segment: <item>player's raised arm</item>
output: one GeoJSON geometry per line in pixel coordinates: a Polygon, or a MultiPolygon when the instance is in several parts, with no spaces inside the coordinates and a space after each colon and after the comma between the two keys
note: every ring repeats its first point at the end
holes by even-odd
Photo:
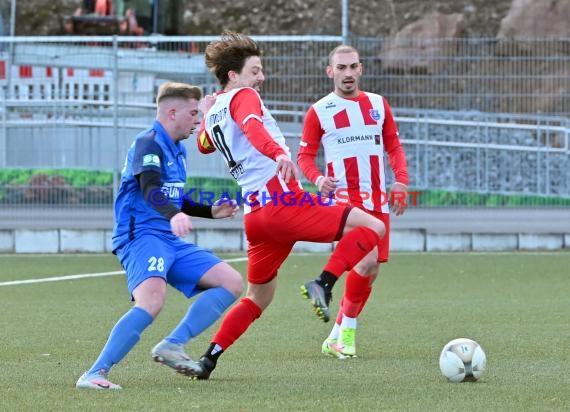
{"type": "Polygon", "coordinates": [[[262,120],[263,116],[259,95],[251,88],[245,88],[237,92],[230,105],[230,112],[232,117],[239,126],[252,146],[261,153],[277,162],[277,171],[287,183],[292,178],[299,179],[299,173],[295,163],[290,159],[288,151],[276,142],[265,127],[262,120]]]}
{"type": "Polygon", "coordinates": [[[245,88],[237,92],[230,105],[230,113],[232,117],[242,130],[250,143],[262,154],[274,160],[280,155],[287,155],[285,149],[276,142],[264,126],[263,121],[263,115],[259,95],[251,88],[245,88]]]}
{"type": "Polygon", "coordinates": [[[398,216],[403,214],[407,208],[407,198],[408,176],[407,163],[404,150],[399,138],[399,133],[389,104],[384,96],[382,99],[384,105],[385,117],[383,127],[383,134],[382,136],[385,150],[388,155],[388,158],[396,180],[392,186],[390,192],[390,197],[393,212],[398,216]]]}

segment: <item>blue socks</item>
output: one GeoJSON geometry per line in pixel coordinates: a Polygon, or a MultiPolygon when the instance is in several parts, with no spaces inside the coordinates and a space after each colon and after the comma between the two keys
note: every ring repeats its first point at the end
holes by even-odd
{"type": "MultiPolygon", "coordinates": [[[[179,324],[165,340],[179,344],[185,344],[192,338],[198,335],[216,321],[221,315],[236,299],[229,291],[221,287],[216,287],[202,292],[188,310],[185,316],[179,324]]],[[[152,316],[142,308],[134,306],[114,326],[104,347],[99,356],[88,372],[89,374],[98,372],[102,369],[108,372],[114,365],[121,361],[140,339],[141,334],[153,321],[152,316]]]]}
{"type": "Polygon", "coordinates": [[[179,344],[185,344],[192,338],[198,335],[216,321],[221,315],[236,299],[228,290],[222,287],[215,287],[202,292],[188,310],[185,316],[175,329],[164,339],[169,342],[179,344]]]}
{"type": "Polygon", "coordinates": [[[104,347],[98,358],[88,372],[89,374],[100,371],[102,369],[108,372],[114,364],[118,363],[135,345],[139,341],[141,333],[152,323],[153,319],[151,315],[144,309],[135,306],[128,311],[114,326],[104,347]]]}

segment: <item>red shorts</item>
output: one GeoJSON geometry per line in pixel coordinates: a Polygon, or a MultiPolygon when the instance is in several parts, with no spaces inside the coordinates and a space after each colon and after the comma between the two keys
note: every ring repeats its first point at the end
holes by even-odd
{"type": "Polygon", "coordinates": [[[274,203],[272,202],[250,213],[246,214],[244,219],[245,231],[248,243],[248,282],[255,284],[263,284],[269,282],[277,275],[277,271],[288,256],[297,241],[307,241],[323,243],[329,243],[341,238],[347,218],[352,206],[348,205],[326,205],[319,203],[316,195],[301,191],[290,195],[287,199],[287,203],[281,201],[274,203]]]}
{"type": "Polygon", "coordinates": [[[389,256],[390,230],[390,213],[374,212],[365,210],[366,212],[382,221],[385,226],[385,234],[383,238],[379,240],[378,247],[378,262],[383,263],[388,262],[389,256]]]}

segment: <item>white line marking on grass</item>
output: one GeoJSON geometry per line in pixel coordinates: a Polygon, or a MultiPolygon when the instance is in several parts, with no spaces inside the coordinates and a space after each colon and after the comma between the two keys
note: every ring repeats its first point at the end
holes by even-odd
{"type": "MultiPolygon", "coordinates": [[[[11,281],[4,282],[0,282],[0,286],[6,286],[26,284],[30,284],[52,282],[70,280],[89,278],[109,276],[122,274],[126,273],[122,270],[120,271],[116,271],[95,273],[72,275],[58,276],[54,277],[34,279],[11,281]]],[[[239,258],[235,258],[224,260],[229,263],[247,261],[247,257],[241,257],[239,258]]]]}
{"type": "Polygon", "coordinates": [[[0,283],[0,286],[5,286],[27,284],[53,282],[65,280],[70,280],[86,278],[98,277],[111,276],[120,274],[124,274],[124,271],[115,271],[111,272],[106,272],[86,274],[70,275],[53,277],[45,278],[33,279],[13,281],[4,282],[0,283]]]}

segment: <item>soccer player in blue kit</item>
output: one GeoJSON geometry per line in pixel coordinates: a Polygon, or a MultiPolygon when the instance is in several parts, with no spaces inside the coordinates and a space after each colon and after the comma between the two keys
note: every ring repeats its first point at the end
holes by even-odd
{"type": "Polygon", "coordinates": [[[216,321],[243,291],[243,282],[240,273],[209,251],[179,238],[188,235],[192,227],[190,216],[209,218],[234,217],[239,207],[227,199],[215,205],[198,205],[185,197],[183,192],[186,179],[186,149],[181,142],[190,136],[199,124],[199,104],[202,94],[200,88],[182,83],[166,82],[159,88],[157,98],[157,116],[152,126],[137,136],[128,151],[117,198],[115,202],[115,224],[112,242],[113,250],[126,272],[127,287],[135,304],[114,326],[98,358],[76,383],[76,388],[97,389],[122,389],[119,385],[109,381],[108,374],[112,366],[120,362],[139,340],[142,333],[154,320],[164,305],[168,283],[188,298],[200,294],[175,329],[152,349],[151,355],[154,360],[184,374],[191,360],[185,351],[184,345],[216,321]]]}

